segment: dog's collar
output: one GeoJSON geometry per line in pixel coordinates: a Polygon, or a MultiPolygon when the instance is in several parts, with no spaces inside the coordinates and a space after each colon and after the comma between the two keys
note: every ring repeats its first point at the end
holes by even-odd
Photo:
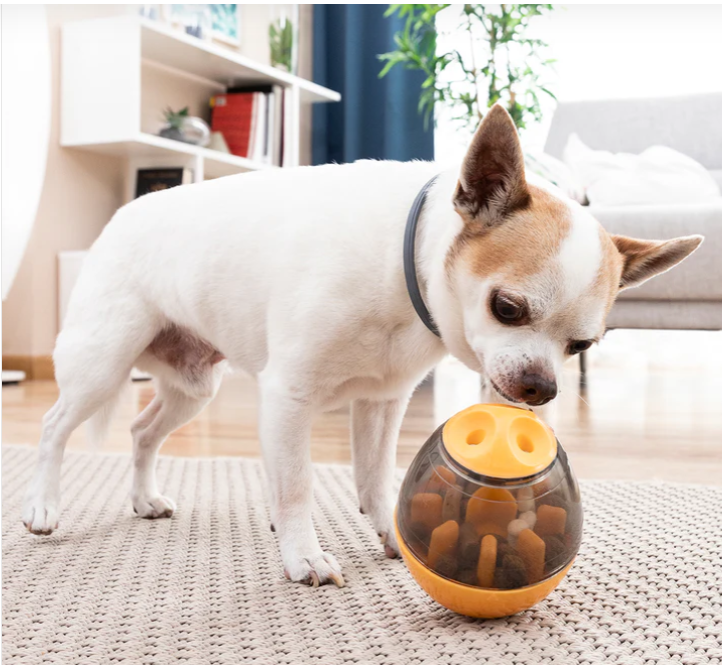
{"type": "Polygon", "coordinates": [[[416,197],[408,215],[405,232],[403,253],[404,271],[407,288],[411,301],[418,316],[428,329],[438,337],[441,337],[438,327],[433,320],[421,294],[416,271],[415,254],[416,232],[421,211],[428,192],[438,176],[435,176],[425,184],[416,197]]]}

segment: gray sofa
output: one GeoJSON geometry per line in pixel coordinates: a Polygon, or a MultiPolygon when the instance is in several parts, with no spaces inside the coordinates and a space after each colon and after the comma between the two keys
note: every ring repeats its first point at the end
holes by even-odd
{"type": "MultiPolygon", "coordinates": [[[[722,198],[713,204],[667,206],[659,205],[612,207],[591,206],[590,210],[609,232],[652,239],[662,239],[699,233],[707,238],[699,250],[679,267],[637,288],[622,292],[608,319],[609,328],[644,328],[721,330],[722,326],[722,198]]],[[[554,116],[545,148],[546,152],[560,159],[570,133],[575,132],[591,148],[616,152],[638,153],[655,144],[666,145],[694,158],[709,170],[722,189],[722,93],[655,99],[581,102],[560,104],[554,116]]]]}

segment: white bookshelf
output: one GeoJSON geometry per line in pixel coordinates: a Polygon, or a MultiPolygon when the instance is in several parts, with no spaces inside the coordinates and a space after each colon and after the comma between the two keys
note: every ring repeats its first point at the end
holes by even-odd
{"type": "Polygon", "coordinates": [[[300,108],[302,104],[340,101],[340,94],[309,81],[272,67],[260,64],[230,49],[189,36],[164,24],[134,15],[112,17],[65,23],[62,30],[61,99],[61,146],[125,158],[127,167],[126,198],[131,198],[134,177],[137,168],[160,166],[181,166],[193,169],[195,181],[265,168],[273,167],[236,156],[155,136],[153,123],[159,119],[162,94],[157,92],[158,83],[167,84],[178,100],[188,97],[201,109],[212,94],[224,91],[226,87],[246,83],[270,83],[284,86],[289,99],[285,143],[288,166],[299,163],[300,108]]]}
{"type": "MultiPolygon", "coordinates": [[[[143,161],[145,166],[150,166],[155,162],[168,166],[173,166],[179,162],[186,162],[192,157],[191,169],[198,168],[196,162],[200,159],[203,164],[203,174],[208,178],[214,178],[246,171],[275,168],[269,164],[256,162],[245,158],[180,142],[141,132],[124,140],[74,145],[85,150],[112,156],[129,158],[134,160],[143,161]]],[[[195,179],[202,180],[202,176],[195,179]]]]}
{"type": "MultiPolygon", "coordinates": [[[[191,110],[206,109],[211,95],[225,91],[226,87],[246,83],[268,83],[285,86],[291,117],[285,123],[287,163],[292,166],[299,163],[300,110],[303,104],[340,101],[340,94],[309,81],[269,66],[260,64],[230,49],[194,38],[161,23],[127,14],[119,16],[65,23],[62,28],[61,65],[61,145],[68,148],[93,152],[124,159],[125,200],[133,199],[137,168],[178,167],[192,168],[195,181],[274,167],[267,164],[157,136],[155,125],[163,106],[174,105],[179,108],[191,101],[191,110]]],[[[59,279],[58,308],[61,326],[69,298],[87,251],[60,252],[58,259],[59,279]]]]}

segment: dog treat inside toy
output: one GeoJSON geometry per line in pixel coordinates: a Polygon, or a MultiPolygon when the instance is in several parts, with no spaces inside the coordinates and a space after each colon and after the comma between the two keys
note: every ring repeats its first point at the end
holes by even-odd
{"type": "Polygon", "coordinates": [[[545,545],[545,567],[548,572],[552,570],[565,560],[565,557],[567,550],[565,543],[557,536],[543,536],[542,539],[545,545]]]}
{"type": "Polygon", "coordinates": [[[518,491],[517,496],[518,508],[520,513],[524,513],[535,510],[534,492],[531,487],[523,487],[518,491]]]}
{"type": "Polygon", "coordinates": [[[442,512],[442,519],[445,521],[452,520],[460,522],[461,504],[463,496],[460,490],[457,486],[452,486],[447,489],[444,498],[442,512]]]}
{"type": "Polygon", "coordinates": [[[441,560],[454,561],[454,570],[459,566],[456,563],[456,551],[459,535],[459,526],[456,521],[450,520],[433,530],[429,546],[428,559],[428,565],[436,570],[441,560]]]}
{"type": "Polygon", "coordinates": [[[512,554],[508,554],[503,558],[501,567],[495,571],[494,586],[500,589],[513,589],[522,587],[527,584],[527,576],[526,567],[524,561],[521,557],[512,554]]]}
{"type": "Polygon", "coordinates": [[[474,526],[468,522],[464,522],[460,528],[458,551],[459,565],[463,568],[476,568],[479,557],[481,537],[474,526]]]}
{"type": "Polygon", "coordinates": [[[528,574],[529,583],[533,584],[541,580],[544,574],[545,552],[545,542],[535,533],[531,529],[526,529],[519,534],[516,545],[516,549],[525,564],[528,574]]]}
{"type": "Polygon", "coordinates": [[[508,537],[508,541],[511,546],[515,546],[519,535],[521,532],[529,528],[527,521],[520,519],[515,519],[508,523],[507,529],[508,537]]]}
{"type": "Polygon", "coordinates": [[[429,533],[442,523],[442,515],[443,499],[440,494],[432,493],[421,493],[416,495],[412,498],[411,507],[411,522],[417,524],[422,525],[429,533]]]}
{"type": "Polygon", "coordinates": [[[480,586],[489,588],[493,586],[497,555],[497,539],[492,535],[487,535],[481,541],[481,547],[477,570],[478,582],[480,586]]]}
{"type": "Polygon", "coordinates": [[[540,506],[537,511],[537,519],[534,530],[539,536],[552,535],[563,535],[565,531],[567,513],[564,508],[544,504],[540,506]]]}
{"type": "Polygon", "coordinates": [[[437,492],[442,493],[446,491],[449,486],[454,486],[456,482],[456,476],[453,471],[444,466],[439,465],[435,467],[426,487],[426,492],[437,492]]]}

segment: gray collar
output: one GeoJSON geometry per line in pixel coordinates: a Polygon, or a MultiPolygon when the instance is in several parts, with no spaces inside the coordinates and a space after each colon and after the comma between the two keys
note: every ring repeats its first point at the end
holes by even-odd
{"type": "Polygon", "coordinates": [[[412,303],[417,314],[428,329],[438,337],[441,338],[440,332],[431,315],[423,299],[418,282],[415,261],[415,253],[416,231],[421,211],[428,192],[438,176],[435,176],[425,184],[416,197],[410,210],[407,220],[405,232],[403,252],[404,270],[407,288],[412,303]]]}

